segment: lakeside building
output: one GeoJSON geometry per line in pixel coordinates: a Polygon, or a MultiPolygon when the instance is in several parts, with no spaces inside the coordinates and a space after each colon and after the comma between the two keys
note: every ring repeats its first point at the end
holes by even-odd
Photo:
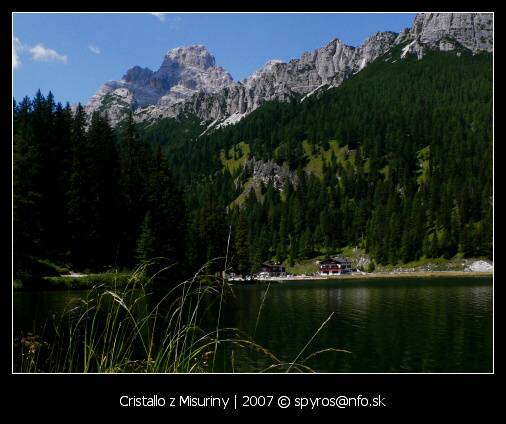
{"type": "Polygon", "coordinates": [[[328,258],[319,262],[320,275],[338,275],[350,273],[352,269],[351,261],[345,258],[337,257],[331,257],[333,258],[328,258]]]}
{"type": "Polygon", "coordinates": [[[267,262],[262,264],[259,273],[260,276],[279,277],[283,277],[287,276],[285,267],[283,265],[276,263],[267,262]]]}

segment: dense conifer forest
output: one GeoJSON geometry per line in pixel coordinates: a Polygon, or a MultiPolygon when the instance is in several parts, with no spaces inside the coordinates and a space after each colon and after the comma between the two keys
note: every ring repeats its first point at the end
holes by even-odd
{"type": "MultiPolygon", "coordinates": [[[[428,52],[421,61],[412,56],[402,60],[395,49],[335,89],[325,90],[303,100],[299,97],[288,103],[268,102],[235,125],[206,132],[197,118],[167,119],[153,125],[135,124],[132,117],[113,129],[105,118],[94,113],[88,124],[83,108],[56,103],[51,93],[14,102],[14,253],[16,279],[30,279],[40,258],[70,264],[77,269],[101,271],[115,267],[130,268],[147,259],[161,256],[177,264],[180,274],[192,273],[208,260],[228,255],[238,272],[253,272],[263,260],[277,260],[291,263],[321,255],[332,254],[347,246],[361,247],[380,264],[404,263],[423,257],[492,257],[493,208],[492,85],[492,55],[486,54],[428,52]],[[249,158],[286,164],[292,176],[281,189],[253,181],[249,158]]],[[[214,272],[224,268],[218,259],[211,268],[214,272]]]]}

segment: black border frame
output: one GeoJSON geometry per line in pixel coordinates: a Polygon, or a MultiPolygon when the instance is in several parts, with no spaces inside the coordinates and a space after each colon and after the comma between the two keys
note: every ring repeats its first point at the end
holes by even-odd
{"type": "MultiPolygon", "coordinates": [[[[378,374],[262,375],[241,374],[153,375],[34,375],[11,374],[11,321],[12,317],[11,284],[7,284],[12,275],[11,250],[12,199],[11,180],[12,175],[11,146],[12,103],[10,80],[4,76],[12,72],[6,59],[1,64],[3,77],[1,81],[3,110],[1,157],[6,163],[0,168],[3,200],[0,214],[6,251],[1,257],[5,262],[1,268],[4,277],[0,299],[4,304],[2,308],[4,326],[2,350],[6,355],[2,385],[6,390],[0,399],[0,403],[20,418],[62,419],[89,418],[102,418],[98,411],[103,410],[115,413],[117,418],[140,416],[145,418],[154,411],[170,421],[174,412],[186,414],[205,414],[206,418],[244,414],[252,417],[260,415],[285,417],[294,413],[301,415],[328,413],[337,420],[345,413],[373,413],[375,417],[384,413],[415,412],[409,417],[432,417],[438,409],[454,413],[486,412],[498,406],[499,395],[495,386],[498,376],[496,367],[493,374],[378,374]],[[127,408],[119,406],[119,398],[122,394],[140,396],[158,395],[167,397],[177,395],[208,396],[261,395],[316,396],[357,395],[370,396],[381,395],[385,400],[386,408],[331,408],[312,410],[268,408],[246,408],[224,411],[214,408],[127,408]]],[[[359,3],[349,2],[345,4],[280,2],[273,4],[262,0],[249,5],[243,4],[212,3],[213,11],[311,11],[335,11],[360,12],[364,11],[405,12],[428,11],[495,11],[494,5],[483,1],[469,6],[459,2],[445,4],[428,1],[419,4],[407,3],[400,4],[365,1],[359,3]]],[[[1,19],[5,34],[11,26],[11,13],[17,11],[144,11],[166,9],[177,11],[210,11],[211,3],[195,4],[144,1],[140,4],[107,3],[95,1],[62,5],[54,2],[18,2],[4,0],[1,19]]],[[[8,49],[8,37],[2,37],[2,48],[8,49]]],[[[496,12],[494,21],[499,20],[496,12]]]]}

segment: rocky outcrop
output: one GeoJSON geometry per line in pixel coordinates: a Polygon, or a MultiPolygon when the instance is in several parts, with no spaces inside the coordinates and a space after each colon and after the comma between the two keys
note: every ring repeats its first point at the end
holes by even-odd
{"type": "Polygon", "coordinates": [[[86,108],[87,112],[107,112],[112,123],[116,124],[133,108],[135,120],[152,122],[167,117],[177,117],[189,114],[196,115],[205,123],[213,122],[208,128],[234,124],[263,103],[271,100],[286,101],[298,95],[303,99],[326,87],[338,86],[345,80],[363,69],[370,63],[386,53],[394,46],[402,45],[401,59],[410,54],[416,54],[418,58],[422,58],[427,49],[452,50],[459,48],[469,49],[474,53],[481,51],[493,51],[492,15],[475,13],[423,13],[417,15],[412,26],[399,34],[391,32],[380,32],[370,37],[359,47],[349,47],[336,38],[323,47],[304,54],[299,58],[286,63],[272,59],[250,77],[235,83],[230,74],[216,64],[214,58],[204,46],[196,45],[172,49],[166,55],[157,72],[137,66],[129,70],[120,81],[109,81],[91,98],[86,108]]]}
{"type": "Polygon", "coordinates": [[[324,47],[311,52],[303,53],[300,59],[285,63],[278,61],[270,61],[260,70],[242,82],[246,93],[246,102],[245,109],[238,112],[243,113],[256,108],[264,101],[269,100],[286,98],[294,94],[306,94],[324,85],[338,85],[346,78],[362,69],[368,64],[387,51],[391,46],[397,34],[390,32],[383,32],[375,35],[366,40],[362,46],[358,48],[347,46],[338,39],[334,39],[324,47]]]}
{"type": "Polygon", "coordinates": [[[406,46],[403,51],[402,57],[409,53],[416,54],[420,60],[427,49],[437,49],[443,51],[450,51],[462,47],[470,50],[474,53],[481,51],[493,52],[493,15],[490,13],[431,13],[417,15],[411,28],[401,33],[395,43],[410,42],[406,46]]]}
{"type": "Polygon", "coordinates": [[[272,160],[266,161],[256,160],[253,158],[245,161],[242,168],[246,170],[251,170],[253,183],[254,185],[259,186],[263,184],[266,186],[272,182],[274,188],[281,191],[284,190],[288,182],[289,182],[296,187],[298,182],[298,178],[295,172],[290,170],[287,164],[279,165],[272,160]]]}
{"type": "Polygon", "coordinates": [[[493,272],[494,270],[493,264],[483,260],[478,260],[466,265],[463,271],[472,272],[493,272]]]}

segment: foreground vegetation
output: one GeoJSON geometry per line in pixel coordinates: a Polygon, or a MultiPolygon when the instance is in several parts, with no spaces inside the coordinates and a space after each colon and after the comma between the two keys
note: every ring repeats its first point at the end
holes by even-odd
{"type": "MultiPolygon", "coordinates": [[[[243,334],[236,329],[223,327],[223,304],[233,298],[232,289],[222,278],[209,273],[207,266],[191,278],[175,285],[154,302],[148,289],[158,276],[168,271],[168,267],[160,270],[146,279],[147,265],[143,265],[132,274],[126,285],[110,287],[100,284],[91,287],[85,298],[69,304],[64,313],[47,325],[45,335],[22,335],[15,340],[15,371],[19,372],[106,373],[110,372],[171,373],[214,372],[217,358],[228,363],[232,373],[234,369],[234,351],[243,351],[249,356],[261,356],[267,365],[255,371],[313,372],[304,362],[321,352],[309,352],[311,342],[330,319],[332,315],[326,319],[292,361],[286,362],[256,343],[249,335],[243,334]],[[205,324],[204,317],[211,315],[216,325],[205,324]]],[[[338,349],[330,348],[324,352],[349,353],[338,349]]],[[[262,302],[258,313],[256,326],[261,317],[262,302]]]]}

